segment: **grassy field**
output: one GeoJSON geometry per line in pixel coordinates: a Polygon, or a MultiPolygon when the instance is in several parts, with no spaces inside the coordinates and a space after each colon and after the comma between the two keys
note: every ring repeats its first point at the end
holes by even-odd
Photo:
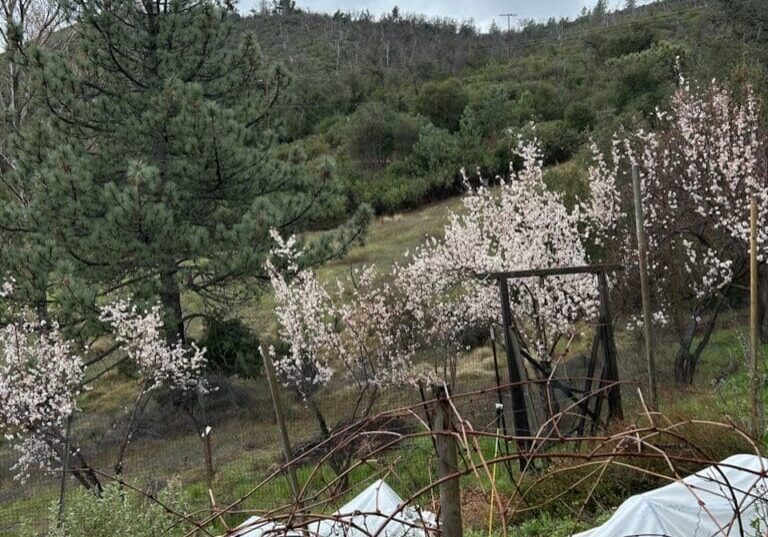
{"type": "MultiPolygon", "coordinates": [[[[682,393],[670,384],[675,342],[661,337],[657,356],[662,378],[661,402],[663,411],[673,418],[699,417],[720,420],[727,419],[744,426],[748,415],[746,394],[747,376],[744,361],[744,313],[736,310],[724,316],[721,328],[714,336],[702,360],[696,384],[682,393]]],[[[212,433],[216,474],[213,489],[220,504],[247,494],[272,470],[280,456],[277,431],[273,422],[270,396],[263,380],[234,382],[231,410],[218,416],[212,433]]],[[[179,479],[197,507],[204,508],[208,502],[201,441],[180,416],[170,416],[150,407],[149,419],[170,419],[180,431],[176,434],[146,423],[149,433],[132,443],[125,461],[126,474],[136,486],[155,488],[174,478],[179,479]]],[[[364,244],[354,248],[346,259],[327,264],[320,271],[325,280],[344,275],[351,269],[370,263],[386,267],[420,244],[427,235],[439,235],[449,212],[460,205],[454,198],[411,213],[376,219],[364,244]]],[[[596,488],[583,521],[572,520],[579,498],[560,499],[537,512],[527,512],[510,523],[518,525],[516,536],[561,535],[599,520],[626,496],[659,483],[644,476],[610,472],[596,488]]],[[[352,481],[360,489],[377,476],[385,477],[403,496],[433,481],[434,458],[431,443],[423,438],[363,464],[355,470],[352,481]]],[[[110,432],[99,428],[120,415],[137,387],[115,371],[107,375],[82,397],[82,405],[90,417],[79,424],[83,446],[91,442],[108,444],[110,432]]],[[[42,481],[42,489],[22,488],[12,481],[6,466],[0,469],[0,529],[19,518],[43,513],[56,497],[56,481],[42,481]]],[[[489,483],[486,476],[464,478],[466,523],[473,532],[482,533],[487,524],[489,483]]],[[[494,371],[488,347],[471,351],[459,365],[459,383],[461,387],[491,386],[494,371]]],[[[619,329],[617,335],[623,379],[642,380],[644,363],[638,335],[619,329]]],[[[251,494],[242,509],[270,509],[290,501],[291,495],[286,479],[278,477],[251,494]]],[[[317,426],[309,410],[291,400],[288,405],[291,439],[296,444],[316,437],[317,426]]],[[[246,309],[243,316],[264,336],[275,328],[268,295],[246,309]]],[[[743,442],[729,436],[713,437],[702,431],[692,431],[693,436],[699,435],[714,457],[745,449],[743,442]]],[[[350,397],[340,386],[333,387],[320,400],[331,421],[343,417],[350,397]]],[[[531,497],[541,499],[572,482],[575,475],[566,473],[543,484],[531,497]]],[[[385,395],[382,407],[393,407],[418,401],[416,392],[404,390],[385,395]]],[[[640,409],[633,386],[624,389],[628,417],[640,409]]],[[[97,466],[111,470],[113,449],[92,455],[97,466]]],[[[503,495],[513,494],[512,484],[501,473],[498,484],[503,495]]],[[[331,477],[327,470],[315,477],[310,488],[319,487],[331,477]]],[[[307,481],[311,468],[307,465],[298,472],[303,483],[307,481]]],[[[435,499],[428,495],[418,499],[421,504],[432,507],[435,499]]],[[[493,453],[493,444],[489,441],[481,446],[486,456],[493,453]]],[[[0,448],[0,461],[10,460],[7,448],[0,448]]],[[[493,402],[491,397],[476,404],[491,407],[493,402]]],[[[334,501],[335,506],[356,491],[334,501]]]]}

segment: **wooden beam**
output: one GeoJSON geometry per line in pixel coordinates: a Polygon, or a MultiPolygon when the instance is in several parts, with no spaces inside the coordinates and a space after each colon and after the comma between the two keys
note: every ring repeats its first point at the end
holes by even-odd
{"type": "MultiPolygon", "coordinates": [[[[526,438],[517,438],[518,450],[522,453],[527,453],[530,442],[528,438],[531,434],[524,388],[522,383],[525,379],[521,353],[518,340],[511,327],[512,319],[508,285],[507,279],[501,278],[499,282],[502,316],[502,326],[507,362],[512,403],[512,409],[514,432],[516,436],[526,438]]],[[[524,469],[527,463],[525,459],[521,457],[520,462],[521,469],[524,469]]]]}
{"type": "Polygon", "coordinates": [[[603,265],[595,265],[538,269],[534,269],[485,273],[478,273],[477,277],[481,279],[493,279],[497,280],[533,277],[541,277],[586,274],[596,274],[620,271],[625,270],[622,264],[605,264],[603,265]]]}

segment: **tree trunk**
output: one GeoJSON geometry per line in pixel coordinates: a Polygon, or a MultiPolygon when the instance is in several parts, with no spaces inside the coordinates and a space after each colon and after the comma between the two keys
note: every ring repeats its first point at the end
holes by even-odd
{"type": "MultiPolygon", "coordinates": [[[[345,440],[343,437],[338,439],[343,446],[337,446],[335,442],[330,441],[326,444],[329,454],[328,461],[336,476],[340,478],[337,490],[341,491],[347,488],[348,482],[348,475],[345,473],[349,466],[349,458],[346,454],[349,450],[348,446],[344,445],[345,440]]],[[[323,440],[328,441],[331,437],[331,432],[321,411],[313,397],[308,398],[308,404],[312,410],[318,422],[323,440]]]]}
{"type": "Polygon", "coordinates": [[[677,353],[675,361],[675,381],[678,387],[686,387],[691,385],[693,381],[693,377],[695,370],[695,364],[688,347],[681,343],[681,345],[677,353]]]}
{"type": "Polygon", "coordinates": [[[760,338],[762,342],[768,342],[768,264],[761,264],[758,270],[759,309],[759,320],[760,338]]]}
{"type": "Polygon", "coordinates": [[[318,422],[322,437],[326,439],[330,438],[330,431],[327,425],[327,423],[315,400],[311,396],[308,400],[308,403],[314,414],[318,422]]]}
{"type": "Polygon", "coordinates": [[[180,289],[176,277],[176,272],[173,270],[161,273],[161,301],[164,309],[166,332],[166,337],[169,343],[174,343],[180,339],[182,344],[186,344],[186,339],[183,318],[180,289]]]}
{"type": "Polygon", "coordinates": [[[49,316],[47,294],[47,288],[46,281],[42,278],[35,277],[33,281],[34,287],[34,297],[33,301],[36,315],[39,321],[49,321],[49,316]]]}
{"type": "Polygon", "coordinates": [[[87,463],[79,450],[74,450],[73,455],[77,466],[73,465],[69,468],[75,478],[88,490],[98,496],[101,496],[103,489],[99,479],[93,468],[87,463]]]}

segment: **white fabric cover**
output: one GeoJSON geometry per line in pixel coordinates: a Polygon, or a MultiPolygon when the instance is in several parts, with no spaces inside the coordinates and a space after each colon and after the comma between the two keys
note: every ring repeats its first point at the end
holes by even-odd
{"type": "Polygon", "coordinates": [[[693,537],[738,536],[743,535],[751,537],[758,534],[752,527],[753,521],[760,519],[763,535],[768,517],[768,479],[758,474],[768,471],[768,460],[754,455],[741,454],[732,456],[682,480],[630,498],[623,503],[606,523],[599,527],[577,535],[574,537],[621,537],[638,536],[671,537],[693,537]]]}
{"type": "MultiPolygon", "coordinates": [[[[322,520],[309,524],[307,529],[310,536],[317,537],[366,537],[377,533],[381,537],[426,537],[426,533],[422,527],[436,527],[435,514],[408,507],[398,512],[403,501],[395,491],[382,480],[377,480],[356,497],[330,516],[328,520],[322,520]],[[389,522],[389,516],[397,512],[389,522]]],[[[250,517],[228,536],[235,537],[301,537],[301,533],[295,530],[287,533],[281,525],[265,521],[258,517],[250,517]]]]}
{"type": "Polygon", "coordinates": [[[295,531],[287,532],[283,526],[263,519],[257,516],[252,516],[246,520],[234,530],[226,535],[229,537],[301,537],[301,534],[295,531]]]}

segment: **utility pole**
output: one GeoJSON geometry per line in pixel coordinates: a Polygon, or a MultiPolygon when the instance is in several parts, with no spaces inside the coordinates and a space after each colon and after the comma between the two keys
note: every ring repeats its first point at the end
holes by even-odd
{"type": "Polygon", "coordinates": [[[511,34],[511,22],[512,18],[516,18],[518,15],[515,13],[505,13],[498,16],[507,18],[507,34],[508,56],[511,60],[511,46],[510,42],[511,34]]]}

